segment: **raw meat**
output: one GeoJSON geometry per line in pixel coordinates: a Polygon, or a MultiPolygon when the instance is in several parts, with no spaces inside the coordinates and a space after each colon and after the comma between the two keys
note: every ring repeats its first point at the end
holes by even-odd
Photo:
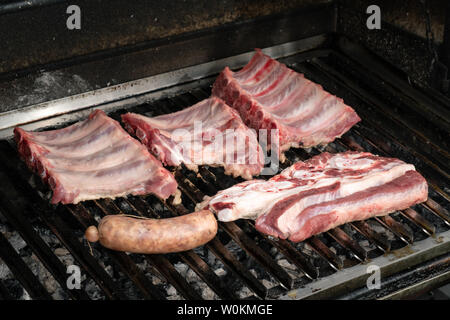
{"type": "Polygon", "coordinates": [[[179,166],[182,162],[191,170],[197,171],[199,165],[224,166],[226,174],[231,174],[235,177],[240,176],[246,179],[251,179],[253,175],[258,175],[264,167],[264,156],[258,143],[256,133],[245,126],[237,112],[228,106],[220,99],[214,97],[202,101],[190,107],[177,112],[150,118],[139,114],[127,113],[121,117],[127,130],[138,137],[158,159],[168,166],[179,166]]]}
{"type": "Polygon", "coordinates": [[[118,122],[110,118],[102,110],[96,110],[91,113],[87,119],[62,129],[38,132],[29,132],[19,128],[15,128],[14,133],[20,155],[31,169],[37,172],[45,182],[49,184],[53,191],[52,203],[77,203],[81,201],[100,198],[114,198],[130,194],[139,195],[153,193],[164,200],[177,191],[177,184],[172,174],[163,167],[161,163],[150,154],[147,149],[125,131],[118,122]]]}
{"type": "Polygon", "coordinates": [[[268,144],[268,149],[279,148],[279,154],[291,147],[309,147],[326,144],[341,136],[360,120],[356,112],[339,98],[327,92],[319,85],[305,78],[303,74],[298,73],[290,69],[283,64],[263,54],[260,49],[256,49],[256,53],[247,65],[238,72],[232,72],[227,66],[221,73],[214,83],[212,91],[213,95],[221,98],[230,106],[238,110],[246,125],[255,129],[278,129],[279,141],[275,147],[274,141],[270,141],[270,134],[267,132],[268,144]]]}
{"type": "Polygon", "coordinates": [[[253,180],[244,182],[222,191],[201,203],[198,208],[208,208],[216,214],[221,221],[231,221],[241,218],[256,219],[256,229],[268,235],[297,242],[345,223],[356,220],[363,220],[374,216],[385,215],[394,211],[403,209],[427,199],[428,190],[426,180],[416,172],[414,166],[397,159],[376,156],[369,153],[348,152],[333,154],[325,152],[304,162],[298,162],[267,181],[261,180],[253,180]]]}

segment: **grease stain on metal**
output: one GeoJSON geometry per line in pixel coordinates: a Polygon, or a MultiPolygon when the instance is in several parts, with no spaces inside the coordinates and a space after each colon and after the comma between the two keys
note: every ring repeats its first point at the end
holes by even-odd
{"type": "Polygon", "coordinates": [[[438,236],[440,237],[435,237],[435,242],[438,243],[442,243],[444,241],[444,237],[442,236],[438,236]]]}
{"type": "Polygon", "coordinates": [[[295,299],[297,298],[297,291],[295,290],[293,290],[287,293],[287,294],[290,298],[295,299]]]}
{"type": "Polygon", "coordinates": [[[386,255],[389,259],[391,261],[405,257],[412,254],[416,252],[416,251],[412,249],[411,245],[408,245],[404,247],[396,250],[390,251],[389,253],[385,253],[385,257],[386,255]]]}

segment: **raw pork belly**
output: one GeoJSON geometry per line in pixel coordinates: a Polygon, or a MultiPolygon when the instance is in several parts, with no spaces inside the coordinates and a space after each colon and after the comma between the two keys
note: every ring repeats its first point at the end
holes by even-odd
{"type": "MultiPolygon", "coordinates": [[[[305,78],[303,74],[298,73],[266,55],[264,55],[260,49],[256,49],[256,53],[248,64],[238,72],[232,72],[227,66],[221,73],[214,83],[212,91],[213,95],[221,98],[230,106],[238,110],[246,125],[255,129],[279,129],[279,152],[283,152],[291,147],[309,147],[326,144],[341,136],[360,120],[356,112],[339,98],[327,92],[319,85],[305,78]]],[[[268,148],[272,147],[269,138],[268,148]]]]}
{"type": "Polygon", "coordinates": [[[220,99],[214,97],[202,101],[190,107],[177,112],[150,118],[142,115],[130,113],[121,116],[128,131],[138,137],[158,159],[167,165],[178,166],[183,162],[189,169],[197,171],[199,165],[224,166],[226,174],[231,174],[236,177],[241,176],[246,179],[251,179],[253,175],[258,175],[264,167],[264,156],[258,143],[256,133],[245,126],[237,112],[228,106],[220,99]]]}
{"type": "Polygon", "coordinates": [[[334,154],[325,152],[304,162],[298,162],[267,181],[261,180],[253,180],[244,182],[222,191],[201,203],[199,208],[208,208],[215,213],[220,221],[231,221],[241,218],[256,219],[256,229],[266,234],[284,239],[288,238],[292,241],[299,242],[313,235],[324,232],[339,225],[356,220],[362,220],[375,216],[385,215],[394,211],[403,209],[427,199],[428,190],[426,180],[416,172],[414,166],[397,159],[380,157],[367,153],[349,152],[334,154]]]}
{"type": "Polygon", "coordinates": [[[62,129],[39,132],[29,132],[19,128],[15,128],[14,132],[20,155],[31,169],[39,173],[42,179],[49,184],[53,191],[52,203],[77,203],[85,200],[101,198],[113,198],[129,194],[140,195],[153,193],[159,197],[165,199],[176,192],[177,184],[172,174],[163,167],[161,163],[150,154],[147,149],[125,131],[118,122],[110,118],[102,110],[96,110],[90,114],[88,119],[62,129]]]}

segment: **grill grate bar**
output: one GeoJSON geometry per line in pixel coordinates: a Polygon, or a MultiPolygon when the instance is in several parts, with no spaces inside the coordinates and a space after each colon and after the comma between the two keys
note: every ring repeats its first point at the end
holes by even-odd
{"type": "Polygon", "coordinates": [[[428,208],[434,213],[441,218],[442,218],[447,225],[450,226],[450,215],[447,210],[440,205],[432,199],[430,198],[426,201],[424,206],[428,208]]]}
{"type": "Polygon", "coordinates": [[[353,239],[344,232],[340,227],[337,227],[327,232],[329,235],[341,245],[351,251],[355,257],[357,259],[361,262],[364,262],[367,258],[367,252],[353,239]]]}
{"type": "MultiPolygon", "coordinates": [[[[236,295],[233,294],[225,284],[213,271],[205,261],[200,258],[193,250],[183,252],[179,253],[182,259],[190,268],[194,270],[199,277],[208,284],[211,289],[215,292],[223,299],[236,299],[236,295]]],[[[129,198],[124,200],[142,216],[147,216],[149,215],[144,213],[147,212],[154,218],[161,218],[142,198],[138,197],[134,198],[129,198]]]]}
{"type": "Polygon", "coordinates": [[[272,245],[278,248],[278,249],[286,258],[286,259],[292,263],[307,276],[311,280],[317,279],[319,275],[318,269],[311,264],[303,254],[291,245],[288,241],[281,239],[274,240],[268,239],[270,238],[265,235],[262,236],[272,245]]]}
{"type": "Polygon", "coordinates": [[[310,247],[330,265],[333,269],[337,271],[343,268],[343,261],[332,251],[316,236],[313,236],[303,241],[310,247]]]}
{"type": "MultiPolygon", "coordinates": [[[[281,239],[273,240],[267,236],[261,233],[262,237],[267,241],[273,246],[277,247],[280,252],[282,252],[285,257],[298,268],[308,277],[311,279],[314,279],[318,277],[318,270],[308,261],[304,255],[295,248],[287,241],[281,239]]],[[[225,189],[226,187],[221,179],[217,179],[215,175],[203,166],[199,167],[200,178],[207,186],[208,190],[213,194],[217,193],[219,189],[225,189]]],[[[254,224],[250,221],[246,220],[246,223],[250,225],[254,229],[254,224]]]]}
{"type": "Polygon", "coordinates": [[[223,228],[233,239],[236,242],[246,251],[257,261],[269,271],[275,278],[279,280],[284,287],[291,289],[293,284],[293,280],[287,272],[280,266],[264,251],[249,237],[246,234],[246,233],[233,222],[226,222],[224,223],[220,223],[223,228]]]}
{"type": "MultiPolygon", "coordinates": [[[[115,261],[120,268],[136,285],[146,299],[151,299],[164,300],[165,298],[158,288],[152,283],[148,279],[136,265],[132,259],[127,255],[125,253],[111,250],[105,250],[108,255],[115,261]]],[[[91,225],[97,225],[96,221],[85,207],[81,203],[76,205],[66,205],[67,209],[79,222],[83,229],[85,229],[91,225]]]]}
{"type": "Polygon", "coordinates": [[[423,172],[427,177],[428,184],[441,196],[450,202],[450,196],[438,186],[438,181],[448,181],[448,175],[446,174],[442,175],[441,172],[436,171],[434,167],[429,167],[427,163],[423,162],[418,162],[422,157],[414,151],[405,151],[403,146],[398,143],[395,143],[396,151],[385,142],[390,140],[394,142],[394,140],[387,137],[379,137],[375,135],[375,129],[377,133],[382,133],[381,128],[377,127],[373,129],[366,127],[361,124],[356,126],[350,131],[361,138],[367,143],[376,149],[381,154],[389,156],[399,157],[401,158],[412,154],[415,158],[416,166],[419,172],[423,172]]]}
{"type": "Polygon", "coordinates": [[[78,263],[85,269],[103,291],[108,299],[125,299],[125,297],[111,278],[106,272],[93,258],[82,245],[74,235],[72,230],[68,226],[58,215],[53,212],[47,200],[43,200],[36,192],[31,185],[27,182],[27,178],[23,175],[29,172],[12,148],[5,140],[0,143],[1,150],[0,156],[6,168],[8,169],[6,173],[15,186],[30,198],[30,202],[36,206],[35,210],[38,215],[47,226],[70,252],[78,263]]]}
{"type": "MultiPolygon", "coordinates": [[[[336,240],[340,244],[351,252],[358,260],[363,261],[367,258],[367,253],[358,243],[342,232],[332,230],[330,236],[336,240]]],[[[342,261],[330,251],[326,250],[326,246],[324,244],[320,245],[321,241],[317,238],[314,242],[310,244],[321,257],[325,258],[330,265],[335,269],[338,269],[342,267],[342,261]]],[[[190,92],[191,99],[181,99],[185,96],[180,96],[178,100],[183,100],[181,105],[186,106],[190,105],[196,102],[196,100],[200,100],[209,97],[208,93],[204,90],[196,90],[195,93],[190,92]]],[[[381,241],[379,236],[376,241],[372,239],[372,241],[385,250],[390,248],[390,244],[386,246],[386,241],[381,241]]],[[[210,170],[203,169],[202,175],[210,170]]],[[[219,186],[223,189],[226,187],[223,183],[219,186]]],[[[195,196],[190,196],[191,200],[195,201],[195,196]]],[[[289,165],[289,163],[285,163],[282,165],[289,165]]],[[[217,179],[213,179],[216,181],[221,181],[217,179]]],[[[304,152],[301,154],[304,156],[304,152]]]]}
{"type": "MultiPolygon", "coordinates": [[[[318,269],[311,264],[307,259],[304,254],[294,247],[291,243],[286,240],[282,239],[275,239],[262,233],[258,233],[258,235],[265,239],[269,243],[280,251],[289,262],[293,264],[301,271],[311,280],[317,279],[319,275],[318,269]]],[[[245,223],[255,230],[254,222],[249,220],[245,220],[245,223]]]]}
{"type": "Polygon", "coordinates": [[[423,232],[427,234],[429,236],[431,236],[435,234],[436,228],[433,224],[420,215],[418,212],[411,208],[407,208],[407,209],[400,211],[401,214],[421,228],[423,232]]]}
{"type": "Polygon", "coordinates": [[[381,251],[386,252],[390,251],[391,247],[391,244],[389,240],[383,235],[375,231],[364,221],[355,221],[348,224],[357,231],[363,235],[370,241],[376,245],[381,251]]]}
{"type": "Polygon", "coordinates": [[[195,103],[195,101],[200,101],[209,97],[210,95],[209,91],[208,93],[204,88],[199,88],[199,89],[188,92],[188,95],[191,97],[191,101],[195,103]]]}
{"type": "Polygon", "coordinates": [[[215,238],[205,245],[216,257],[222,261],[222,263],[244,282],[248,287],[251,290],[259,297],[263,299],[267,296],[267,288],[260,282],[257,279],[253,274],[249,272],[247,268],[241,264],[231,252],[216,238],[215,238]]]}
{"type": "Polygon", "coordinates": [[[374,217],[374,219],[386,228],[390,230],[392,232],[404,242],[408,245],[413,243],[413,236],[412,232],[408,231],[403,225],[391,217],[392,216],[387,215],[387,216],[378,217],[374,217]]]}
{"type": "Polygon", "coordinates": [[[146,256],[150,263],[169,281],[186,299],[195,300],[201,300],[202,298],[187,282],[178,272],[174,267],[164,255],[156,254],[151,256],[151,259],[146,256]]]}
{"type": "MultiPolygon", "coordinates": [[[[164,277],[169,282],[187,299],[202,300],[201,296],[187,282],[178,272],[170,262],[164,255],[158,254],[153,254],[151,255],[145,255],[145,257],[164,277]]],[[[114,214],[124,214],[118,206],[110,199],[100,199],[98,200],[94,200],[94,202],[100,209],[105,215],[114,214]]]]}
{"type": "Polygon", "coordinates": [[[51,230],[65,246],[73,256],[90,274],[99,287],[101,287],[109,299],[126,299],[126,297],[114,281],[90,254],[90,253],[74,235],[72,230],[59,216],[54,214],[54,212],[46,212],[40,216],[51,230]]]}
{"type": "MultiPolygon", "coordinates": [[[[245,250],[257,261],[268,269],[268,271],[286,287],[291,288],[293,284],[293,280],[286,271],[282,268],[250,238],[233,222],[227,223],[219,223],[220,228],[224,230],[245,250]]],[[[204,198],[204,194],[197,188],[195,184],[181,175],[180,171],[176,171],[175,176],[179,183],[179,187],[195,204],[199,202],[204,198]]]]}
{"type": "Polygon", "coordinates": [[[181,259],[207,284],[220,298],[225,299],[237,299],[236,295],[230,291],[223,281],[216,275],[206,262],[191,250],[191,251],[184,252],[180,253],[181,259]]]}
{"type": "MultiPolygon", "coordinates": [[[[233,222],[224,222],[226,223],[219,222],[219,228],[223,229],[236,242],[258,262],[268,269],[269,272],[283,284],[287,288],[291,288],[293,284],[293,280],[285,270],[280,266],[264,251],[238,226],[233,222]]],[[[196,204],[202,201],[205,195],[190,181],[181,176],[179,171],[175,171],[175,176],[179,184],[179,188],[196,204]]]]}
{"type": "MultiPolygon", "coordinates": [[[[264,299],[267,295],[267,288],[258,281],[254,275],[249,272],[247,268],[242,265],[236,258],[218,239],[218,237],[215,237],[209,242],[205,244],[205,247],[211,251],[219,260],[236,275],[259,297],[264,299]]],[[[173,205],[169,200],[165,202],[167,208],[171,211],[173,215],[181,215],[188,214],[190,211],[181,204],[177,205],[173,205]]],[[[163,204],[165,203],[161,201],[163,204]]]]}
{"type": "MultiPolygon", "coordinates": [[[[343,72],[351,77],[357,73],[364,76],[354,77],[357,83],[364,87],[386,92],[389,102],[386,106],[392,111],[392,100],[396,106],[395,110],[407,110],[407,114],[401,113],[393,114],[397,121],[401,121],[410,130],[419,130],[419,134],[423,130],[424,136],[428,134],[433,137],[435,141],[430,145],[426,141],[414,140],[412,142],[420,144],[431,153],[435,152],[434,146],[436,141],[443,142],[438,135],[450,131],[449,123],[444,110],[448,104],[448,100],[433,99],[438,98],[443,98],[433,92],[427,96],[415,89],[414,86],[389,73],[383,73],[375,67],[371,72],[367,72],[367,65],[360,60],[365,54],[361,54],[358,59],[353,59],[357,56],[345,57],[341,52],[333,52],[331,55],[335,65],[335,70],[351,70],[351,73],[343,72]],[[418,117],[427,119],[428,125],[422,124],[418,127],[415,121],[418,117]],[[401,96],[398,92],[400,87],[404,87],[401,91],[401,96]],[[435,132],[430,132],[430,126],[432,126],[435,132]]],[[[450,159],[450,155],[444,144],[438,150],[443,157],[450,159]]]]}
{"type": "Polygon", "coordinates": [[[336,79],[358,96],[362,97],[363,100],[370,103],[374,106],[382,113],[388,116],[393,125],[384,127],[384,132],[388,132],[395,137],[397,136],[401,137],[405,141],[409,138],[409,142],[418,150],[433,157],[437,163],[441,163],[437,167],[443,166],[443,168],[450,169],[449,165],[450,155],[444,150],[427,139],[420,130],[411,126],[404,118],[393,111],[391,107],[382,102],[379,98],[368,92],[353,80],[349,79],[346,75],[338,71],[327,63],[319,59],[314,59],[308,63],[328,76],[329,78],[336,79]],[[414,136],[417,141],[415,144],[411,137],[414,136]]]}
{"type": "Polygon", "coordinates": [[[44,300],[51,300],[52,298],[44,287],[37,278],[31,271],[2,233],[0,233],[0,256],[7,265],[11,271],[27,291],[31,298],[35,299],[44,300]]]}
{"type": "MultiPolygon", "coordinates": [[[[409,130],[404,125],[395,121],[391,117],[386,117],[386,113],[380,110],[382,102],[380,102],[371,95],[341,74],[332,71],[332,67],[325,70],[316,64],[309,64],[296,65],[294,69],[299,69],[308,74],[317,81],[324,84],[329,83],[340,88],[345,88],[345,93],[340,93],[341,96],[346,97],[349,91],[368,106],[357,108],[356,111],[361,115],[364,120],[353,127],[352,131],[363,130],[362,138],[367,138],[374,141],[376,145],[381,147],[388,154],[392,154],[394,150],[391,145],[395,145],[396,149],[395,153],[401,158],[409,158],[413,155],[420,166],[421,170],[426,170],[428,180],[449,202],[450,199],[446,193],[440,189],[438,181],[442,181],[442,176],[447,177],[444,179],[449,179],[449,175],[438,165],[429,160],[424,154],[429,154],[425,151],[422,153],[415,150],[421,145],[415,145],[410,138],[415,134],[405,135],[403,134],[409,130]],[[408,143],[414,145],[414,148],[405,145],[398,140],[396,136],[403,136],[403,140],[408,141],[408,143]],[[382,138],[373,138],[380,134],[386,136],[382,138]],[[367,128],[366,123],[370,124],[373,128],[367,128]]],[[[425,141],[423,145],[428,145],[425,141]]],[[[357,102],[355,107],[359,105],[357,102]]]]}
{"type": "Polygon", "coordinates": [[[18,210],[6,197],[0,197],[0,206],[2,209],[2,213],[8,220],[30,247],[38,258],[59,284],[72,299],[79,299],[88,300],[89,296],[84,291],[75,289],[69,290],[66,283],[67,277],[66,268],[56,256],[55,254],[31,226],[28,222],[28,219],[23,215],[22,210],[18,210]]]}

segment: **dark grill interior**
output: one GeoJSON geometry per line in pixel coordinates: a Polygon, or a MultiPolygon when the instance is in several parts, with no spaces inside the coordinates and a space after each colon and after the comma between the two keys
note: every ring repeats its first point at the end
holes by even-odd
{"type": "MultiPolygon", "coordinates": [[[[184,253],[163,255],[138,255],[112,251],[95,244],[91,249],[83,237],[85,229],[107,214],[129,214],[155,218],[181,215],[194,211],[195,205],[205,197],[242,181],[225,175],[222,168],[201,167],[197,174],[184,168],[172,169],[182,192],[182,205],[172,205],[172,198],[165,202],[153,196],[87,201],[77,205],[51,206],[48,200],[49,189],[19,161],[13,140],[0,141],[0,173],[1,185],[0,210],[6,220],[6,229],[0,235],[0,256],[16,279],[0,282],[0,298],[20,298],[24,288],[32,299],[55,299],[55,293],[30,269],[25,260],[34,255],[60,287],[59,294],[66,298],[79,299],[189,299],[276,298],[293,288],[298,288],[316,279],[339,273],[340,269],[367,262],[390,251],[407,252],[409,244],[431,237],[439,238],[439,233],[450,230],[448,183],[450,158],[445,140],[448,123],[435,112],[420,107],[430,101],[441,106],[449,101],[437,101],[415,89],[401,90],[404,81],[384,75],[346,54],[345,47],[341,50],[316,49],[280,60],[343,99],[357,111],[363,120],[341,138],[321,149],[290,149],[281,169],[324,151],[335,152],[349,150],[368,151],[379,155],[396,157],[413,164],[429,183],[429,198],[427,202],[385,217],[347,224],[297,244],[282,240],[274,240],[256,231],[252,221],[243,220],[220,224],[218,236],[206,245],[184,253]],[[67,266],[71,264],[78,264],[84,276],[81,290],[66,290],[67,266]],[[4,232],[17,232],[27,245],[16,251],[4,236],[4,232]],[[55,252],[56,248],[69,251],[64,260],[55,252]]],[[[181,86],[177,95],[110,113],[117,121],[125,111],[154,115],[177,111],[209,97],[212,77],[201,81],[210,84],[187,92],[181,86]]],[[[329,292],[328,296],[333,297],[337,293],[329,292]]]]}

